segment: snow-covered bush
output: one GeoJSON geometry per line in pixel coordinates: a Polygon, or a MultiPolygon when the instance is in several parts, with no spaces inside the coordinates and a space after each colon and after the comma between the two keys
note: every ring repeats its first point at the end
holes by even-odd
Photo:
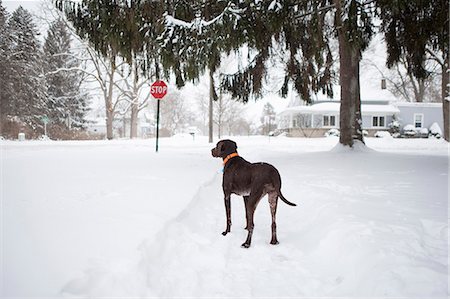
{"type": "Polygon", "coordinates": [[[392,138],[391,134],[387,131],[377,131],[374,135],[374,137],[381,138],[392,138]]]}
{"type": "Polygon", "coordinates": [[[435,122],[430,126],[429,132],[429,136],[431,136],[440,139],[442,135],[442,131],[439,125],[435,122]]]}
{"type": "Polygon", "coordinates": [[[325,137],[329,137],[333,136],[338,137],[340,136],[340,131],[337,129],[334,128],[329,130],[324,134],[325,137]]]}
{"type": "Polygon", "coordinates": [[[41,135],[38,139],[42,141],[47,141],[52,140],[46,135],[41,135]]]}
{"type": "Polygon", "coordinates": [[[366,130],[362,130],[363,137],[364,136],[368,136],[368,131],[366,130]]]}
{"type": "Polygon", "coordinates": [[[419,130],[419,134],[421,138],[428,138],[429,132],[430,131],[426,128],[422,128],[419,130]]]}
{"type": "Polygon", "coordinates": [[[394,134],[399,133],[400,133],[400,131],[401,125],[399,121],[394,118],[388,125],[389,129],[389,131],[394,137],[394,134]]]}
{"type": "Polygon", "coordinates": [[[405,135],[407,137],[412,137],[416,136],[417,132],[415,127],[411,124],[406,125],[403,129],[403,135],[405,135]]]}

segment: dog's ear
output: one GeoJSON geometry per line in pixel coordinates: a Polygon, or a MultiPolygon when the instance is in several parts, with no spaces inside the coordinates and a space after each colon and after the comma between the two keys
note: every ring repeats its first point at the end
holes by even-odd
{"type": "Polygon", "coordinates": [[[237,144],[234,141],[230,140],[224,140],[223,144],[222,145],[221,152],[227,154],[227,155],[232,153],[236,152],[237,148],[237,144]]]}
{"type": "Polygon", "coordinates": [[[237,150],[237,146],[236,142],[232,141],[231,140],[232,144],[233,147],[235,152],[237,150]]]}

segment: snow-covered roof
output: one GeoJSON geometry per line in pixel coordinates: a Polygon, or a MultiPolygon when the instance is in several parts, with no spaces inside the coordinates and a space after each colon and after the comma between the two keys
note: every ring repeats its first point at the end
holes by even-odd
{"type": "Polygon", "coordinates": [[[442,108],[442,103],[432,103],[414,102],[397,102],[393,104],[398,107],[421,107],[438,108],[442,108]]]}
{"type": "MultiPolygon", "coordinates": [[[[338,114],[340,110],[340,102],[327,102],[325,103],[319,103],[308,106],[299,106],[291,107],[286,109],[279,114],[301,113],[314,114],[326,114],[331,113],[338,114]]],[[[390,104],[361,104],[361,110],[363,115],[371,115],[376,113],[385,114],[395,114],[400,112],[398,108],[390,104]]]]}

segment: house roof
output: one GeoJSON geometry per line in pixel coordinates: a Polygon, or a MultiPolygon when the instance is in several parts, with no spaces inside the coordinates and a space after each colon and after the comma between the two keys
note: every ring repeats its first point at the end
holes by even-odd
{"type": "Polygon", "coordinates": [[[442,103],[433,103],[425,102],[427,103],[419,102],[397,102],[393,104],[398,107],[417,107],[442,108],[442,103]]]}
{"type": "MultiPolygon", "coordinates": [[[[281,115],[286,114],[296,113],[317,114],[339,114],[340,108],[340,102],[326,102],[322,103],[319,103],[308,106],[299,106],[291,107],[286,109],[280,113],[281,115]]],[[[383,114],[396,114],[400,112],[398,108],[390,104],[372,104],[362,103],[361,107],[361,111],[363,115],[383,114]]]]}

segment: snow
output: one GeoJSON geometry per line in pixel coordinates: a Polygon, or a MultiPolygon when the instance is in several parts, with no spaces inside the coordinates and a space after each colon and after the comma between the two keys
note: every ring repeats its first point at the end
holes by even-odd
{"type": "Polygon", "coordinates": [[[442,103],[437,103],[419,102],[397,102],[396,101],[395,106],[400,107],[419,107],[436,108],[442,108],[442,103]]]}
{"type": "Polygon", "coordinates": [[[277,220],[279,246],[270,245],[270,214],[267,200],[263,198],[256,212],[252,246],[248,249],[239,248],[246,236],[242,198],[232,197],[232,232],[224,237],[225,217],[221,187],[221,160],[212,158],[206,137],[160,139],[160,153],[154,153],[154,140],[78,141],[63,142],[47,141],[1,141],[2,255],[2,297],[80,298],[123,297],[145,298],[152,297],[350,297],[448,298],[448,143],[440,139],[412,139],[366,138],[367,148],[359,143],[352,149],[338,145],[338,138],[297,139],[285,137],[236,137],[239,154],[252,162],[265,161],[274,164],[282,174],[283,194],[298,207],[290,207],[279,201],[277,220]]]}
{"type": "Polygon", "coordinates": [[[438,124],[435,121],[430,127],[430,132],[434,135],[442,135],[442,131],[438,124]]]}
{"type": "Polygon", "coordinates": [[[403,130],[406,131],[414,131],[416,130],[415,126],[411,124],[408,124],[404,126],[403,130]]]}
{"type": "Polygon", "coordinates": [[[385,131],[377,131],[374,135],[375,137],[380,138],[392,138],[391,134],[389,132],[385,131]]]}

